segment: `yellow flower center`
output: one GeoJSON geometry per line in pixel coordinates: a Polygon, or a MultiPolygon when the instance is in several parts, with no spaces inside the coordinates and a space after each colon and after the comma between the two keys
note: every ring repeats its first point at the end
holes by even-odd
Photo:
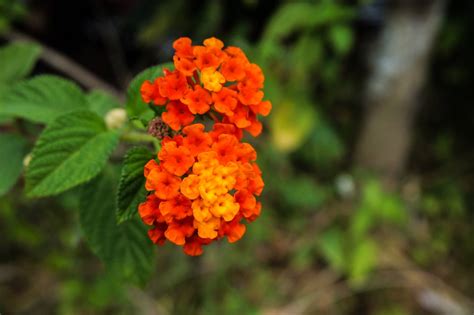
{"type": "Polygon", "coordinates": [[[227,222],[232,220],[239,212],[240,206],[229,192],[233,189],[236,182],[236,174],[239,169],[238,165],[234,162],[230,162],[225,165],[221,165],[217,159],[215,153],[206,152],[198,155],[198,162],[194,163],[193,173],[183,180],[181,184],[181,193],[193,201],[192,205],[194,220],[194,226],[197,228],[199,236],[203,238],[213,238],[217,237],[217,231],[220,227],[220,219],[222,218],[227,222]]]}
{"type": "Polygon", "coordinates": [[[223,75],[219,72],[212,68],[206,68],[201,71],[201,81],[203,84],[205,89],[206,89],[213,92],[219,92],[222,88],[222,84],[226,83],[225,82],[225,79],[223,75]]]}

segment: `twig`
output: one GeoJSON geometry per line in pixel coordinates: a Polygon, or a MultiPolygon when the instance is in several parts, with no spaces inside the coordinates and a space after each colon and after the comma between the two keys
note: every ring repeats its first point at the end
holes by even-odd
{"type": "Polygon", "coordinates": [[[104,90],[116,97],[121,101],[125,99],[124,95],[111,85],[104,81],[82,66],[59,52],[50,47],[49,47],[29,36],[20,32],[13,30],[11,30],[3,36],[10,41],[26,41],[35,43],[41,46],[42,48],[41,58],[45,63],[69,76],[76,81],[88,89],[99,89],[104,90]]]}

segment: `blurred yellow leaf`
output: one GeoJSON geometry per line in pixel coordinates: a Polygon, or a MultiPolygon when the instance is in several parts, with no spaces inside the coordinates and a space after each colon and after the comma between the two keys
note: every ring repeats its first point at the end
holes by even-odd
{"type": "Polygon", "coordinates": [[[317,120],[317,114],[314,108],[310,104],[287,101],[283,101],[283,102],[274,107],[271,117],[270,125],[271,129],[272,141],[277,149],[284,152],[290,152],[295,150],[302,145],[309,135],[313,127],[317,120]]]}

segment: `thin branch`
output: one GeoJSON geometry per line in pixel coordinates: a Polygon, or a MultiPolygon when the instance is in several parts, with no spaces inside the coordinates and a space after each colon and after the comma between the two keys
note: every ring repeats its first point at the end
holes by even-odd
{"type": "Polygon", "coordinates": [[[67,75],[88,89],[101,89],[111,94],[116,97],[121,101],[125,99],[124,95],[114,87],[97,76],[73,60],[50,47],[49,47],[29,36],[20,32],[13,30],[11,30],[3,36],[10,41],[26,41],[36,43],[42,47],[41,59],[46,63],[52,67],[67,75]]]}

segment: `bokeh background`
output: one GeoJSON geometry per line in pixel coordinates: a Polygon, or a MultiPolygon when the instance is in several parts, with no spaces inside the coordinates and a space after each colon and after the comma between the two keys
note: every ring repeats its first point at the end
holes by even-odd
{"type": "Polygon", "coordinates": [[[245,237],[236,244],[221,243],[208,246],[202,258],[186,257],[179,248],[169,245],[157,248],[157,264],[153,276],[143,288],[125,283],[110,275],[85,244],[78,226],[77,193],[66,193],[56,198],[29,200],[24,197],[22,180],[7,194],[0,197],[0,314],[21,314],[253,314],[276,315],[309,314],[363,314],[386,315],[430,314],[459,315],[474,314],[474,105],[474,76],[474,2],[466,0],[283,1],[243,0],[162,1],[144,0],[22,1],[0,0],[0,44],[31,37],[48,49],[34,69],[34,74],[51,73],[71,78],[87,89],[103,88],[121,98],[134,75],[148,66],[172,60],[172,40],[185,35],[197,42],[214,35],[229,45],[241,46],[252,61],[262,66],[266,77],[265,95],[273,104],[273,113],[264,120],[265,133],[256,140],[248,139],[257,147],[265,181],[262,216],[248,227],[245,237]],[[78,64],[57,66],[58,55],[78,64]]]}

